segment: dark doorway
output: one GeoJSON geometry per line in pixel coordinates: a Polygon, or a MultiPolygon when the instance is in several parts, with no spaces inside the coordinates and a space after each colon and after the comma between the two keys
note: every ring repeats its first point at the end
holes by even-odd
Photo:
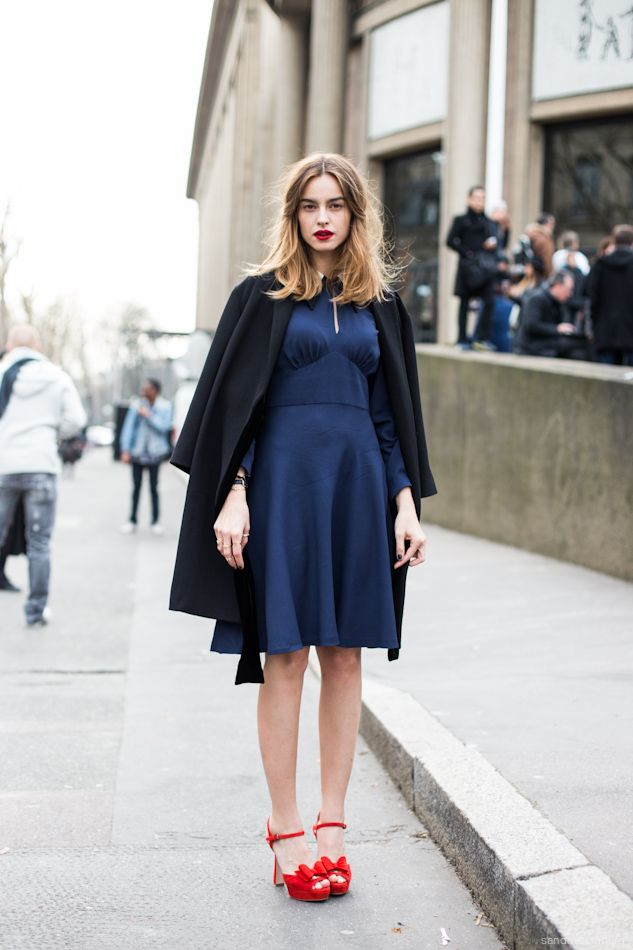
{"type": "Polygon", "coordinates": [[[415,340],[419,342],[435,342],[437,321],[438,248],[439,236],[442,153],[436,148],[386,160],[384,164],[384,202],[386,213],[386,229],[388,237],[395,240],[395,255],[409,263],[396,287],[413,319],[415,340]]]}
{"type": "Polygon", "coordinates": [[[557,233],[568,229],[578,232],[582,249],[586,253],[592,254],[603,237],[609,234],[615,224],[630,222],[633,214],[633,116],[627,115],[610,118],[552,125],[545,128],[545,155],[543,208],[555,214],[557,221],[557,233]]]}

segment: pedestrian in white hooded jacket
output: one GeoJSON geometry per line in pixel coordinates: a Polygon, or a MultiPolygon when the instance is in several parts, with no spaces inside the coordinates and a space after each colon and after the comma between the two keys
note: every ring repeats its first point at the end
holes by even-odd
{"type": "Polygon", "coordinates": [[[50,568],[50,540],[54,524],[58,474],[62,470],[57,448],[59,438],[72,437],[86,425],[86,414],[75,386],[68,374],[49,361],[41,352],[41,343],[36,329],[29,325],[17,325],[10,330],[7,345],[8,353],[0,367],[0,546],[1,550],[9,533],[18,504],[21,500],[24,507],[30,591],[25,605],[26,624],[30,626],[46,624],[50,568]]]}

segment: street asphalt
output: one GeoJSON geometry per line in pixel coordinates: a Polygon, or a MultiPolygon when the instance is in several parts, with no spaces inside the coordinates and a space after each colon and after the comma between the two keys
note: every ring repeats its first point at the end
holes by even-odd
{"type": "MultiPolygon", "coordinates": [[[[271,886],[272,854],[263,837],[269,801],[260,762],[255,723],[256,685],[234,686],[236,659],[208,653],[213,622],[168,612],[167,600],[184,490],[179,474],[166,466],[161,473],[165,536],[155,538],[147,528],[148,502],[146,485],[138,535],[124,537],[117,530],[128,514],[129,471],[111,460],[106,450],[94,450],[78,465],[74,479],[62,480],[54,549],[50,626],[34,630],[23,627],[21,594],[0,593],[0,947],[4,950],[193,950],[215,948],[390,948],[481,950],[503,946],[470,893],[360,737],[347,806],[347,853],[355,874],[349,895],[314,905],[289,900],[284,889],[271,886]]],[[[469,704],[453,702],[473,668],[439,668],[441,660],[460,663],[452,626],[428,615],[428,589],[439,568],[421,567],[408,608],[408,644],[396,664],[363,654],[373,675],[385,678],[413,675],[412,610],[424,608],[424,632],[419,635],[424,662],[436,661],[435,672],[420,667],[411,680],[424,688],[444,722],[469,704]]],[[[318,807],[317,678],[307,672],[301,722],[299,795],[307,832],[318,807]]],[[[481,729],[490,679],[477,676],[480,689],[471,720],[481,729]]],[[[509,730],[513,703],[496,700],[499,731],[509,730]]],[[[10,559],[7,573],[24,587],[25,560],[10,559]]],[[[475,648],[462,631],[457,639],[471,664],[475,648]]],[[[492,648],[479,637],[481,656],[492,648]]],[[[562,740],[577,727],[570,721],[562,740]]]]}

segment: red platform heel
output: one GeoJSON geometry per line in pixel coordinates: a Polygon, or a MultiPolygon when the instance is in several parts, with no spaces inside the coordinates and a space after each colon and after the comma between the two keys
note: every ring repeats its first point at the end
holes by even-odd
{"type": "Polygon", "coordinates": [[[330,895],[331,885],[318,888],[313,887],[317,882],[324,881],[330,884],[325,868],[319,859],[313,867],[301,863],[294,873],[286,874],[282,872],[273,848],[273,841],[304,835],[303,830],[297,832],[284,834],[271,834],[268,818],[266,840],[275,855],[273,882],[277,886],[285,883],[289,896],[295,899],[309,901],[321,901],[327,899],[330,895]]]}
{"type": "MultiPolygon", "coordinates": [[[[348,892],[352,875],[351,868],[347,860],[345,855],[341,855],[335,863],[328,856],[321,856],[318,861],[323,867],[328,875],[332,874],[336,874],[345,878],[344,882],[330,880],[330,891],[331,895],[341,895],[348,892]]],[[[320,813],[318,813],[316,822],[313,826],[313,833],[316,839],[318,830],[323,827],[340,827],[344,829],[348,826],[342,822],[319,822],[320,813]]]]}

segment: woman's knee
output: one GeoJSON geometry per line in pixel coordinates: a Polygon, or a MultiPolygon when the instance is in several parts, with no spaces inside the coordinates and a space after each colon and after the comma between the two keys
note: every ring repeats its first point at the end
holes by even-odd
{"type": "Polygon", "coordinates": [[[322,676],[356,676],[360,674],[361,664],[361,653],[360,648],[336,647],[323,647],[318,649],[318,653],[321,669],[322,676]]]}
{"type": "Polygon", "coordinates": [[[309,647],[300,649],[286,653],[267,655],[264,668],[274,669],[275,675],[281,675],[291,678],[299,678],[303,676],[308,664],[309,647]]]}

